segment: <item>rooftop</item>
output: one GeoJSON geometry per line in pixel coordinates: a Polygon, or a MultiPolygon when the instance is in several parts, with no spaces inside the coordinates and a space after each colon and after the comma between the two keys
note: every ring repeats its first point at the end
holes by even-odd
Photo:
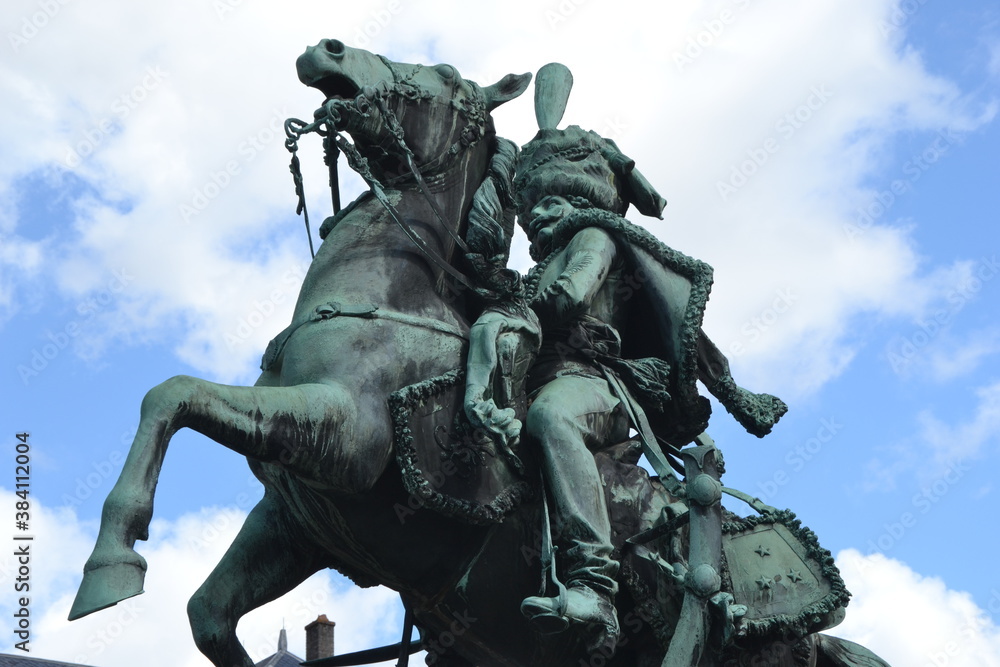
{"type": "MultiPolygon", "coordinates": [[[[278,643],[278,651],[271,656],[256,664],[255,667],[299,667],[303,660],[288,651],[286,630],[283,627],[280,631],[278,643]]],[[[4,667],[1,662],[0,667],[4,667]]]]}
{"type": "Polygon", "coordinates": [[[75,663],[56,661],[17,655],[0,654],[0,667],[89,667],[75,663]]]}

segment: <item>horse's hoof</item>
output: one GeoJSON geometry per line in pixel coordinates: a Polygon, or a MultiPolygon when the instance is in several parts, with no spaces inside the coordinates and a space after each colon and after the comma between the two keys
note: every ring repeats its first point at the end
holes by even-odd
{"type": "Polygon", "coordinates": [[[84,576],[67,620],[72,621],[92,613],[114,605],[126,599],[143,593],[143,584],[146,567],[145,559],[134,553],[134,558],[128,561],[109,564],[99,564],[92,566],[90,561],[85,567],[84,576]]]}

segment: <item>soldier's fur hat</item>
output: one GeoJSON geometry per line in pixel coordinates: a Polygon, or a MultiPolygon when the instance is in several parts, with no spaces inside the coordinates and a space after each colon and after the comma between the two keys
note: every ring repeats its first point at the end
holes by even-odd
{"type": "Polygon", "coordinates": [[[519,223],[525,228],[530,220],[530,212],[539,201],[548,196],[562,196],[578,206],[583,204],[624,215],[630,203],[644,215],[660,217],[666,202],[635,168],[635,162],[623,154],[612,140],[604,138],[592,131],[586,131],[577,126],[570,126],[565,129],[541,129],[532,140],[523,146],[517,161],[516,176],[514,181],[515,201],[519,223]]]}

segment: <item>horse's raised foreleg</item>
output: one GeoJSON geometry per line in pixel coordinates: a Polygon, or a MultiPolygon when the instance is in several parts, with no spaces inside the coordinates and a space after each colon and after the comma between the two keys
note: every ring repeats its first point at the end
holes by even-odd
{"type": "Polygon", "coordinates": [[[251,512],[238,535],[222,559],[188,604],[188,613],[195,641],[199,649],[217,667],[253,667],[254,663],[237,639],[235,628],[240,618],[250,611],[287,593],[325,565],[316,551],[287,529],[293,521],[284,506],[274,501],[270,491],[251,512]]]}
{"type": "Polygon", "coordinates": [[[289,387],[266,386],[244,387],[227,386],[179,375],[150,390],[143,401],[138,429],[120,477],[104,503],[100,531],[95,548],[84,569],[84,578],[69,618],[75,619],[141,593],[146,563],[133,549],[134,541],[147,539],[153,507],[153,495],[170,437],[180,428],[189,427],[250,458],[275,463],[302,478],[322,483],[328,488],[349,493],[368,489],[382,472],[392,448],[385,419],[372,412],[376,403],[337,384],[306,384],[289,387]]]}

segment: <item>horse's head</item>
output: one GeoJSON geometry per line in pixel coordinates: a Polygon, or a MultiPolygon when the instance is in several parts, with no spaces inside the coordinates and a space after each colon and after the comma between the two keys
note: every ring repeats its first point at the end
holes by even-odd
{"type": "Polygon", "coordinates": [[[387,176],[402,173],[405,162],[399,132],[425,175],[443,171],[454,157],[494,132],[489,113],[499,105],[518,96],[526,89],[532,75],[507,75],[495,84],[484,87],[465,79],[450,65],[427,66],[397,63],[364,50],[348,47],[338,40],[326,39],[305,51],[297,60],[297,73],[302,82],[323,92],[327,99],[324,107],[333,112],[337,128],[350,134],[375,171],[387,176]]]}

